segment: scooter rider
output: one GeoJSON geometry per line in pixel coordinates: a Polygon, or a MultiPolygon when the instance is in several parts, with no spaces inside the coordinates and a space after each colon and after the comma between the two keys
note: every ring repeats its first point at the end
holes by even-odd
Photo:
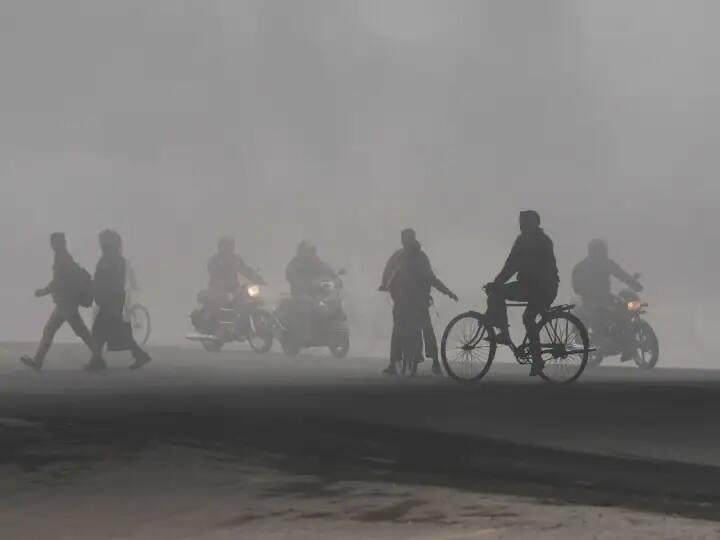
{"type": "Polygon", "coordinates": [[[301,340],[309,340],[319,315],[316,296],[319,283],[324,280],[335,280],[338,276],[330,267],[319,258],[316,248],[307,241],[302,241],[298,246],[296,254],[288,264],[286,270],[286,278],[290,286],[292,298],[292,312],[290,316],[298,329],[297,334],[301,340]]]}

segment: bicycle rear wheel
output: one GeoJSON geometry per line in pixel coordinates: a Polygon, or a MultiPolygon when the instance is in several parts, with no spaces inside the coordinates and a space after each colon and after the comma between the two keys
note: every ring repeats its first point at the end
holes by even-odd
{"type": "Polygon", "coordinates": [[[470,383],[479,381],[489,370],[495,355],[497,346],[493,327],[486,324],[485,318],[481,313],[469,312],[458,315],[450,321],[443,334],[441,345],[441,357],[444,368],[450,377],[459,382],[470,383]]]}
{"type": "Polygon", "coordinates": [[[540,333],[541,350],[544,366],[540,376],[547,382],[558,384],[570,384],[579,378],[587,366],[589,353],[589,340],[587,330],[580,320],[573,314],[565,312],[555,312],[547,315],[543,321],[540,333]]]}

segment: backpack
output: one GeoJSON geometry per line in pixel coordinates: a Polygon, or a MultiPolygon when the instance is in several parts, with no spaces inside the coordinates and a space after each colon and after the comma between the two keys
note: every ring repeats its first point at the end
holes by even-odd
{"type": "Polygon", "coordinates": [[[74,283],[75,281],[75,293],[78,304],[83,307],[91,307],[94,299],[93,286],[93,280],[91,274],[84,268],[76,263],[74,283]]]}

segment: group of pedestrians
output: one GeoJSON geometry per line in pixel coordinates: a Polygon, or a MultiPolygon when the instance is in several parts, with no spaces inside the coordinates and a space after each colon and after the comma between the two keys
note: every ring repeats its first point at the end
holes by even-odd
{"type": "Polygon", "coordinates": [[[106,368],[103,352],[107,346],[107,351],[130,351],[134,360],[131,369],[137,369],[151,362],[151,357],[135,342],[130,322],[125,319],[125,302],[128,265],[122,254],[122,238],[116,231],[105,230],[98,234],[101,254],[93,277],[75,261],[68,250],[65,234],[59,231],[50,235],[50,245],[54,255],[51,282],[45,287],[35,291],[37,297],[52,296],[54,308],[45,326],[42,337],[34,356],[23,356],[21,360],[23,364],[37,371],[42,369],[47,355],[57,331],[67,322],[90,350],[91,358],[85,369],[89,371],[98,371],[106,368]],[[91,307],[94,303],[98,306],[91,332],[87,327],[80,313],[80,307],[91,307]]]}

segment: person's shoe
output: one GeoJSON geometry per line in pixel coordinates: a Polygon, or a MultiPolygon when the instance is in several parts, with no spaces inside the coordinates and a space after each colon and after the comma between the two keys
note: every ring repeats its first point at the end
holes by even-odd
{"type": "Polygon", "coordinates": [[[543,373],[544,367],[544,363],[541,359],[540,361],[533,361],[532,365],[531,366],[530,375],[531,377],[538,376],[543,373]]]}
{"type": "Polygon", "coordinates": [[[83,370],[87,372],[97,372],[105,370],[107,367],[104,361],[93,360],[84,366],[83,370]]]}
{"type": "Polygon", "coordinates": [[[20,361],[26,366],[37,372],[40,372],[43,366],[33,358],[25,355],[21,357],[20,361]]]}
{"type": "Polygon", "coordinates": [[[386,375],[397,375],[397,373],[396,368],[394,363],[391,363],[388,367],[384,369],[382,373],[386,375]]]}
{"type": "Polygon", "coordinates": [[[443,375],[443,371],[441,367],[439,362],[435,361],[432,366],[432,372],[434,375],[441,376],[443,375]]]}
{"type": "Polygon", "coordinates": [[[135,360],[133,364],[130,367],[131,370],[135,370],[139,369],[148,364],[152,361],[152,359],[149,354],[145,354],[145,355],[135,360]]]}

